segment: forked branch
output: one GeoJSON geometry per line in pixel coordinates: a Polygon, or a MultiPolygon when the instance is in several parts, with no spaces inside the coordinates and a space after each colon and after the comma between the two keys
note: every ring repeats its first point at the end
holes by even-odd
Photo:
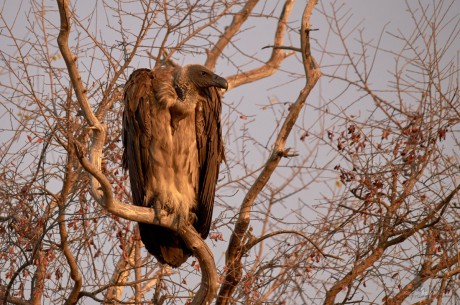
{"type": "Polygon", "coordinates": [[[249,83],[271,76],[278,70],[285,58],[295,53],[293,51],[289,52],[285,52],[282,48],[278,48],[278,46],[282,46],[284,42],[284,38],[287,27],[288,20],[295,2],[294,0],[286,0],[278,20],[277,26],[274,39],[274,46],[270,58],[261,66],[248,71],[244,71],[234,75],[227,77],[228,85],[229,89],[249,83]]]}
{"type": "Polygon", "coordinates": [[[302,18],[301,33],[301,45],[303,61],[306,78],[306,84],[301,90],[295,103],[291,105],[290,110],[284,122],[276,140],[270,156],[263,169],[243,200],[238,217],[226,254],[226,265],[227,269],[224,280],[219,292],[218,297],[217,304],[228,304],[235,289],[242,276],[242,266],[241,259],[245,248],[244,241],[250,220],[250,212],[255,200],[268,181],[280,162],[282,156],[279,152],[285,151],[285,143],[306,101],[306,99],[321,76],[320,70],[311,54],[310,47],[310,18],[313,9],[317,2],[316,0],[311,0],[306,4],[302,18]]]}

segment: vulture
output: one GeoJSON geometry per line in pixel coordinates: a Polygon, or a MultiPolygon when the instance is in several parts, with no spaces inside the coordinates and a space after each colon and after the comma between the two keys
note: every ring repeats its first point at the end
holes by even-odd
{"type": "MultiPolygon", "coordinates": [[[[123,168],[129,172],[133,204],[153,208],[161,224],[161,215],[172,215],[177,220],[190,222],[203,239],[207,238],[210,227],[220,163],[224,160],[224,149],[221,131],[221,94],[219,88],[227,90],[228,86],[227,81],[203,66],[194,64],[183,66],[161,66],[152,70],[143,68],[135,70],[130,76],[124,87],[124,107],[122,128],[123,156],[123,168]]],[[[192,252],[178,234],[167,228],[157,225],[139,223],[140,236],[147,250],[161,263],[176,267],[185,262],[192,252]]]]}

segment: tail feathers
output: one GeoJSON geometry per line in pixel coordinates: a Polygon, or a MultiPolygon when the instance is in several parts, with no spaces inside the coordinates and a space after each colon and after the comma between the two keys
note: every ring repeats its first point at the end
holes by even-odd
{"type": "Polygon", "coordinates": [[[166,228],[159,226],[141,223],[139,223],[139,227],[141,239],[149,253],[151,253],[160,263],[167,264],[173,267],[178,267],[186,261],[192,254],[191,250],[188,249],[183,241],[178,234],[166,228]]]}

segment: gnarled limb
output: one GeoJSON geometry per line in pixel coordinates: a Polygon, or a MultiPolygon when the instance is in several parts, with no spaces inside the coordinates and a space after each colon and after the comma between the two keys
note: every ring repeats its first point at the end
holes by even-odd
{"type": "MultiPolygon", "coordinates": [[[[84,157],[78,148],[75,151],[82,166],[90,175],[92,195],[96,201],[110,212],[125,219],[148,223],[153,223],[154,213],[153,209],[138,207],[122,203],[114,198],[110,182],[101,171],[102,151],[106,138],[106,126],[99,121],[92,110],[76,64],[77,57],[71,51],[68,44],[68,40],[70,31],[70,19],[69,0],[57,0],[61,21],[60,33],[58,37],[58,42],[60,50],[65,61],[71,82],[83,115],[93,133],[90,149],[90,159],[88,160],[84,157]]],[[[167,225],[172,223],[172,217],[170,222],[162,218],[162,224],[167,225]]]]}
{"type": "Polygon", "coordinates": [[[210,304],[214,298],[218,287],[218,279],[217,270],[215,266],[214,259],[211,251],[204,241],[192,225],[186,224],[178,230],[181,237],[194,253],[194,255],[198,260],[200,265],[202,276],[200,287],[191,304],[194,305],[202,305],[210,304]]]}
{"type": "MultiPolygon", "coordinates": [[[[287,27],[287,22],[295,2],[294,0],[286,0],[279,18],[274,39],[274,44],[272,53],[270,57],[262,66],[227,77],[228,85],[228,89],[259,80],[273,75],[279,68],[284,59],[295,52],[284,52],[282,46],[284,41],[284,37],[287,27]]],[[[205,66],[213,70],[219,57],[232,38],[238,31],[247,19],[254,8],[259,1],[257,0],[247,1],[240,13],[236,14],[231,24],[226,29],[212,50],[208,52],[208,57],[206,61],[205,66]]]]}
{"type": "Polygon", "coordinates": [[[302,17],[301,36],[301,44],[304,67],[307,81],[304,87],[300,92],[296,102],[292,105],[275,142],[271,155],[262,171],[244,198],[242,203],[237,221],[235,225],[226,254],[226,265],[227,269],[224,280],[219,292],[218,297],[217,304],[228,304],[234,291],[241,278],[242,272],[242,266],[241,259],[245,249],[244,240],[250,221],[250,212],[256,198],[266,184],[277,167],[282,157],[280,153],[284,151],[286,141],[305,103],[308,96],[321,75],[319,68],[317,67],[314,59],[311,54],[309,38],[310,30],[310,18],[313,9],[318,1],[312,0],[307,3],[302,17]]]}
{"type": "MultiPolygon", "coordinates": [[[[73,88],[83,115],[91,129],[93,130],[92,145],[90,152],[91,163],[100,168],[102,159],[102,148],[106,138],[106,128],[100,122],[92,110],[88,99],[87,92],[81,80],[81,76],[76,64],[77,56],[70,50],[68,42],[71,26],[70,22],[71,20],[71,13],[69,7],[69,0],[56,0],[59,8],[60,20],[61,25],[59,35],[57,41],[62,55],[65,62],[73,88]]],[[[94,198],[101,204],[102,200],[102,193],[99,189],[99,181],[93,177],[90,177],[91,191],[94,198]]]]}
{"type": "MultiPolygon", "coordinates": [[[[111,213],[128,220],[164,226],[177,231],[196,256],[202,269],[202,284],[192,303],[193,304],[209,304],[214,297],[217,287],[217,273],[211,251],[200,236],[191,225],[186,224],[178,229],[174,222],[174,215],[167,217],[161,217],[161,225],[155,214],[153,209],[125,204],[115,199],[111,185],[108,179],[101,171],[102,151],[106,139],[107,129],[99,120],[92,110],[76,64],[77,58],[71,51],[68,44],[70,29],[70,13],[68,0],[57,0],[61,21],[61,26],[58,41],[59,47],[66,64],[73,88],[84,117],[93,133],[90,148],[90,160],[83,156],[81,147],[75,142],[75,147],[71,146],[68,153],[71,157],[76,155],[84,169],[90,174],[91,184],[91,193],[94,199],[111,213]]],[[[67,300],[70,305],[78,301],[82,280],[77,268],[69,255],[68,260],[72,270],[78,271],[70,276],[75,280],[75,286],[67,300]]],[[[66,256],[71,253],[69,249],[64,249],[66,256]]],[[[65,227],[63,218],[60,223],[65,227]]],[[[61,238],[65,241],[66,235],[61,238]]]]}

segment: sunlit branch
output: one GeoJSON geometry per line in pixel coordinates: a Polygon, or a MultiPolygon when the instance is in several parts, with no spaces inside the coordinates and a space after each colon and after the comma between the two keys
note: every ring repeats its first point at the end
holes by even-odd
{"type": "MultiPolygon", "coordinates": [[[[285,52],[280,48],[273,47],[272,53],[269,59],[261,66],[251,70],[239,72],[238,74],[227,77],[229,89],[265,78],[270,76],[277,72],[284,59],[294,54],[294,51],[290,52],[285,52]]],[[[274,39],[274,46],[283,46],[284,38],[287,27],[287,22],[295,2],[294,0],[286,0],[279,18],[274,39]]],[[[304,50],[303,46],[300,50],[304,50]]]]}
{"type": "Polygon", "coordinates": [[[308,96],[320,77],[321,73],[311,54],[309,38],[310,38],[310,17],[317,1],[309,1],[306,5],[302,18],[301,33],[301,46],[303,50],[303,60],[306,78],[306,82],[305,86],[300,92],[296,102],[291,105],[290,110],[280,130],[273,147],[270,157],[259,175],[247,193],[241,205],[237,220],[226,253],[226,265],[228,269],[225,275],[225,279],[220,289],[217,301],[217,304],[227,304],[230,300],[234,290],[242,275],[242,267],[241,260],[243,252],[245,236],[250,222],[250,212],[255,200],[270,178],[282,158],[282,154],[285,150],[285,143],[305,103],[308,96]]]}
{"type": "Polygon", "coordinates": [[[225,47],[228,45],[230,41],[238,31],[248,18],[259,0],[248,0],[239,13],[235,14],[233,19],[230,25],[226,29],[219,39],[215,44],[213,49],[208,52],[208,57],[206,61],[205,66],[212,70],[214,70],[216,64],[219,57],[222,53],[225,47]]]}

